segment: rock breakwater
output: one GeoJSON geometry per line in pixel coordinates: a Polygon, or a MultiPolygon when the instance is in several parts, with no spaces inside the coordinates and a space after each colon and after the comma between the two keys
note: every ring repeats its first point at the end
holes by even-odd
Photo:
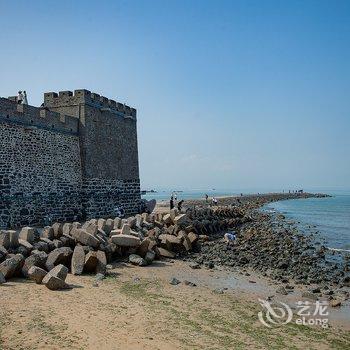
{"type": "Polygon", "coordinates": [[[93,273],[98,275],[100,280],[108,271],[108,264],[115,261],[123,261],[134,265],[145,266],[152,264],[155,259],[168,259],[179,258],[190,261],[197,267],[205,266],[211,268],[220,265],[236,267],[242,270],[253,269],[264,275],[284,283],[321,284],[323,289],[340,288],[349,286],[349,255],[341,262],[328,259],[329,253],[322,244],[317,244],[312,236],[306,236],[300,233],[293,227],[288,225],[282,216],[275,217],[259,210],[262,205],[272,201],[295,198],[320,197],[324,195],[300,194],[274,194],[221,198],[217,206],[210,206],[203,200],[187,201],[182,213],[175,209],[150,214],[146,213],[127,218],[106,218],[95,219],[82,223],[56,223],[41,229],[26,227],[18,231],[0,231],[0,284],[14,277],[25,277],[44,284],[50,289],[65,289],[70,287],[64,282],[68,272],[78,275],[85,273],[93,273]],[[223,238],[224,233],[235,230],[237,239],[231,243],[225,242],[223,238]]]}

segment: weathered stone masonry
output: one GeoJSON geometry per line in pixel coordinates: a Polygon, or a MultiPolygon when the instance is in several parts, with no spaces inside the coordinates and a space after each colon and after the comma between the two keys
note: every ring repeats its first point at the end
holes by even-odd
{"type": "Polygon", "coordinates": [[[44,99],[44,108],[38,108],[26,105],[18,105],[10,99],[0,98],[0,227],[14,227],[20,225],[44,224],[53,221],[69,221],[95,217],[115,216],[121,207],[128,215],[138,212],[140,204],[140,194],[136,122],[136,110],[85,90],[77,90],[74,92],[46,93],[44,99]]]}

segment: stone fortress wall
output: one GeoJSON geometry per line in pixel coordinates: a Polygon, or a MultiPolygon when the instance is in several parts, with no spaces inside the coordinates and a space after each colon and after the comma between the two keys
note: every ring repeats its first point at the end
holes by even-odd
{"type": "Polygon", "coordinates": [[[116,216],[121,208],[128,214],[133,214],[139,211],[140,203],[140,190],[138,160],[136,118],[136,110],[86,90],[75,90],[74,94],[69,91],[44,93],[44,107],[40,108],[27,105],[19,105],[12,99],[0,98],[0,228],[13,227],[21,225],[40,225],[55,221],[69,221],[108,216],[116,216]]]}

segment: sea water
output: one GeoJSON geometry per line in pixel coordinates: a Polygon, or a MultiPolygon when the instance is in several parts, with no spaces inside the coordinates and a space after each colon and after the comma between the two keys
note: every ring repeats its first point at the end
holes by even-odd
{"type": "Polygon", "coordinates": [[[276,211],[283,214],[286,218],[297,222],[300,230],[304,232],[313,231],[317,231],[325,241],[327,248],[346,250],[350,252],[350,194],[345,194],[333,193],[332,197],[299,199],[286,200],[270,203],[264,206],[264,209],[276,211]]]}

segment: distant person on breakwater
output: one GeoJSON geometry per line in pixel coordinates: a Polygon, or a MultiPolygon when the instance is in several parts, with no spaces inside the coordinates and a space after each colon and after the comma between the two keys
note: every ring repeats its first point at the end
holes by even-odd
{"type": "Polygon", "coordinates": [[[22,91],[18,91],[17,102],[18,104],[22,104],[23,103],[23,99],[24,97],[22,91]]]}
{"type": "Polygon", "coordinates": [[[182,206],[184,202],[184,200],[182,200],[178,202],[177,206],[179,211],[181,212],[182,206]]]}
{"type": "Polygon", "coordinates": [[[208,196],[209,198],[208,194],[205,194],[205,196],[206,204],[208,201],[208,196]]]}
{"type": "Polygon", "coordinates": [[[173,196],[171,196],[170,201],[170,210],[174,208],[174,201],[173,196]]]}

